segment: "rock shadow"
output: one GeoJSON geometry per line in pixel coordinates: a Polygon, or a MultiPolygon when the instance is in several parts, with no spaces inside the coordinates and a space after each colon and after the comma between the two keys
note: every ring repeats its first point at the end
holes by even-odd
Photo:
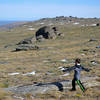
{"type": "MultiPolygon", "coordinates": [[[[59,91],[63,91],[64,89],[63,88],[63,84],[60,82],[54,82],[52,83],[39,83],[35,86],[39,86],[48,85],[54,85],[58,87],[59,91]]],[[[70,80],[65,80],[67,82],[70,80]]],[[[62,82],[64,82],[63,80],[62,82]]]]}

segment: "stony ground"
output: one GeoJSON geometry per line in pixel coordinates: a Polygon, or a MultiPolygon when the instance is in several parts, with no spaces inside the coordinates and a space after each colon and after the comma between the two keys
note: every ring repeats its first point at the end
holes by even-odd
{"type": "Polygon", "coordinates": [[[100,92],[100,52],[100,47],[99,49],[100,43],[100,26],[95,26],[96,23],[99,22],[99,19],[74,19],[70,22],[66,21],[66,22],[61,20],[59,21],[55,21],[55,19],[43,19],[35,22],[31,22],[21,25],[20,27],[16,27],[11,29],[0,31],[0,99],[3,100],[73,100],[81,98],[81,99],[86,100],[99,100],[100,92]],[[16,44],[22,40],[29,37],[34,36],[35,38],[35,32],[41,27],[46,25],[50,25],[52,24],[59,27],[61,32],[64,33],[64,37],[60,37],[56,39],[51,40],[45,40],[41,42],[37,42],[33,43],[41,48],[38,50],[23,51],[17,52],[12,52],[16,47],[15,43],[16,44]],[[73,72],[64,73],[61,71],[61,67],[70,67],[74,65],[74,60],[77,58],[81,58],[82,62],[81,62],[84,67],[91,69],[92,70],[88,73],[83,71],[81,74],[82,76],[82,81],[85,86],[88,90],[84,93],[82,93],[82,92],[78,86],[77,87],[77,91],[73,92],[70,91],[71,87],[71,80],[73,77],[73,72]],[[60,91],[58,86],[59,85],[63,86],[64,91],[60,91]],[[21,91],[20,96],[18,91],[21,91]],[[12,90],[10,91],[8,93],[8,90],[12,90]],[[65,81],[65,80],[69,80],[70,81],[65,81]],[[60,83],[57,85],[54,84],[60,83]],[[7,89],[7,91],[4,90],[7,89]],[[24,94],[22,93],[25,92],[24,94]]]}

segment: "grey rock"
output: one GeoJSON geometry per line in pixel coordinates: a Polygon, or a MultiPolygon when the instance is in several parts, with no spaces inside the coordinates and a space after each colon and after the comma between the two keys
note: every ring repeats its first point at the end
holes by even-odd
{"type": "Polygon", "coordinates": [[[59,32],[57,28],[58,27],[50,26],[45,26],[41,28],[36,32],[36,40],[40,40],[44,38],[45,39],[54,39],[58,36],[62,36],[62,33],[59,32]]]}
{"type": "Polygon", "coordinates": [[[94,38],[91,38],[89,41],[89,42],[96,41],[98,40],[94,38]]]}
{"type": "Polygon", "coordinates": [[[67,87],[71,86],[71,80],[67,80],[65,81],[60,82],[48,83],[40,83],[32,85],[20,86],[10,87],[5,89],[5,90],[13,92],[17,94],[23,94],[30,93],[35,94],[39,93],[43,94],[44,93],[48,93],[48,91],[55,91],[53,90],[59,91],[63,91],[63,87],[67,87]]]}
{"type": "MultiPolygon", "coordinates": [[[[38,94],[42,94],[47,93],[51,91],[67,91],[65,90],[69,91],[70,88],[71,90],[72,84],[72,80],[64,80],[64,81],[49,83],[38,83],[31,85],[26,85],[11,87],[5,88],[6,91],[10,91],[16,94],[25,94],[30,93],[35,95],[38,94]]],[[[92,76],[89,76],[81,77],[82,82],[84,83],[82,84],[86,86],[84,87],[99,86],[100,84],[100,82],[98,82],[94,81],[100,77],[96,77],[95,75],[95,77],[91,75],[92,76]]]]}
{"type": "Polygon", "coordinates": [[[31,44],[35,42],[35,38],[34,37],[30,37],[28,38],[27,38],[19,42],[17,45],[26,44],[31,44]]]}
{"type": "Polygon", "coordinates": [[[40,47],[30,44],[31,45],[27,44],[21,44],[23,45],[18,45],[18,47],[13,51],[23,51],[34,50],[38,50],[39,48],[40,47]]]}
{"type": "Polygon", "coordinates": [[[35,50],[39,49],[39,47],[35,45],[34,44],[35,40],[36,41],[34,37],[33,36],[28,38],[27,38],[23,40],[18,43],[16,49],[15,48],[14,52],[21,51],[35,50]]]}

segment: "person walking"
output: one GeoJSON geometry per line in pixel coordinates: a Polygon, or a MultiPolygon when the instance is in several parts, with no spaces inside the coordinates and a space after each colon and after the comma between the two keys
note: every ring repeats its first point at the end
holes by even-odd
{"type": "Polygon", "coordinates": [[[64,69],[63,72],[70,71],[74,70],[74,77],[72,81],[72,87],[71,91],[76,91],[76,86],[75,82],[77,82],[77,83],[80,87],[83,92],[85,92],[86,89],[85,88],[81,82],[80,79],[80,72],[83,70],[88,72],[91,71],[87,68],[84,68],[83,65],[82,67],[80,63],[81,61],[78,57],[75,61],[75,65],[73,67],[67,68],[64,69]]]}

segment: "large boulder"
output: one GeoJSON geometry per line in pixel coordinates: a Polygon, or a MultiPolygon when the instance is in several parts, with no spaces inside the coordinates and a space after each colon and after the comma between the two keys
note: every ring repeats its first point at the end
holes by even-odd
{"type": "Polygon", "coordinates": [[[53,26],[45,26],[41,28],[36,32],[36,40],[47,39],[54,39],[58,36],[61,36],[62,34],[63,33],[59,32],[57,27],[53,26]]]}

